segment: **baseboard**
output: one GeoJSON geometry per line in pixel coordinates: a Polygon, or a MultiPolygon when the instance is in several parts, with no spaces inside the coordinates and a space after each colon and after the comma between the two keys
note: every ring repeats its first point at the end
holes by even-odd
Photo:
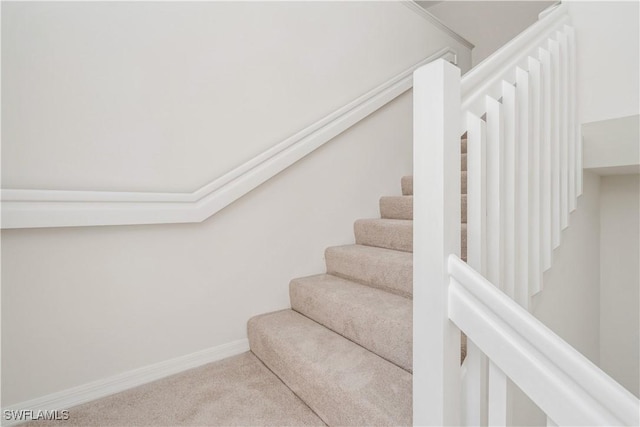
{"type": "Polygon", "coordinates": [[[74,406],[104,397],[138,386],[175,374],[248,351],[249,347],[248,339],[242,339],[197,352],[122,373],[112,377],[96,381],[9,406],[2,409],[2,426],[11,426],[25,421],[5,420],[5,411],[31,410],[35,412],[41,410],[61,410],[68,409],[74,406]]]}

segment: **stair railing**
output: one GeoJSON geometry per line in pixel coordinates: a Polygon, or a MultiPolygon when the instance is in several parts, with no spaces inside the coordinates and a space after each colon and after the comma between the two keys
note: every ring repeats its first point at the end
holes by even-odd
{"type": "Polygon", "coordinates": [[[565,5],[560,5],[461,78],[459,69],[440,59],[414,72],[414,209],[413,420],[415,425],[507,425],[508,377],[548,414],[551,423],[612,424],[637,421],[638,400],[563,342],[528,313],[530,297],[543,290],[542,273],[551,267],[553,252],[582,191],[581,137],[577,119],[575,35],[565,5]],[[460,182],[461,161],[460,136],[467,133],[467,261],[475,276],[449,259],[452,254],[460,256],[461,227],[460,182]],[[460,330],[468,336],[467,357],[460,367],[460,330]],[[492,282],[494,293],[478,294],[475,289],[492,282]],[[540,373],[523,380],[514,367],[540,373]],[[492,299],[491,309],[498,318],[482,317],[489,311],[482,299],[492,299]],[[568,385],[563,389],[554,377],[561,372],[568,385]],[[591,386],[604,387],[609,393],[591,393],[591,386]],[[536,344],[529,341],[531,329],[540,335],[536,344]],[[499,320],[511,328],[494,330],[499,320]],[[588,407],[580,418],[571,411],[588,407]],[[555,350],[543,351],[552,342],[555,350]],[[582,368],[571,371],[574,362],[582,368]],[[463,308],[476,314],[460,313],[463,308]],[[498,292],[505,294],[504,298],[495,297],[498,292]],[[633,418],[630,407],[637,411],[633,418]]]}
{"type": "Polygon", "coordinates": [[[453,323],[466,333],[489,359],[488,408],[488,425],[506,425],[504,402],[506,398],[502,377],[508,377],[530,397],[548,417],[548,425],[574,425],[591,426],[638,425],[640,409],[638,399],[549,329],[527,311],[467,264],[453,254],[449,256],[449,316],[453,323]],[[493,383],[494,374],[499,378],[497,384],[493,383]]]}

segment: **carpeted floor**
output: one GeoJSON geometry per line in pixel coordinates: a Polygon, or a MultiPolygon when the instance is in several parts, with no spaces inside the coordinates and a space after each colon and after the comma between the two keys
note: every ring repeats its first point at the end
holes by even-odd
{"type": "MultiPolygon", "coordinates": [[[[354,224],[355,244],[329,247],[325,252],[326,273],[294,279],[289,285],[291,308],[253,317],[247,324],[250,352],[71,409],[67,422],[33,423],[34,426],[254,426],[351,425],[355,426],[412,425],[412,407],[413,179],[410,175],[401,179],[402,195],[381,197],[380,202],[380,218],[358,219],[354,224]]],[[[462,139],[461,152],[462,257],[466,258],[466,140],[462,139]]],[[[466,353],[464,336],[460,360],[466,353]]]]}
{"type": "Polygon", "coordinates": [[[69,409],[69,420],[32,422],[22,426],[40,427],[93,426],[282,426],[325,426],[322,420],[311,410],[267,368],[250,352],[197,368],[92,402],[69,409]]]}

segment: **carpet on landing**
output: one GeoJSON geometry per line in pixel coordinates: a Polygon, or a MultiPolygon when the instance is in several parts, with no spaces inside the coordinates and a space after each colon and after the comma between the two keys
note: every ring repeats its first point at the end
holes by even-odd
{"type": "Polygon", "coordinates": [[[31,427],[110,426],[305,426],[325,426],[321,419],[250,352],[242,354],[200,367],[69,409],[69,419],[65,421],[39,421],[22,425],[31,427]]]}

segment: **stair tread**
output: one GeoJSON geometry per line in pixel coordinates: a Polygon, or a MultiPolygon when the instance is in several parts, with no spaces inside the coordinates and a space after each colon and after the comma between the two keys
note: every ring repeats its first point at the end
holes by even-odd
{"type": "Polygon", "coordinates": [[[462,193],[461,198],[461,222],[466,224],[467,222],[467,195],[462,193]]]}
{"type": "Polygon", "coordinates": [[[388,219],[402,219],[413,220],[413,195],[402,196],[384,196],[380,198],[379,204],[381,217],[388,219]]]}
{"type": "Polygon", "coordinates": [[[354,227],[355,236],[357,244],[399,250],[399,251],[412,252],[413,248],[413,220],[391,219],[380,218],[378,219],[360,219],[355,222],[354,227]]]}
{"type": "Polygon", "coordinates": [[[412,421],[412,375],[406,371],[308,318],[290,309],[251,318],[248,323],[248,332],[251,349],[265,364],[325,422],[330,425],[410,425],[412,421]]]}
{"type": "Polygon", "coordinates": [[[461,194],[467,194],[467,171],[462,171],[461,174],[461,194]]]}
{"type": "Polygon", "coordinates": [[[295,279],[290,282],[290,296],[292,309],[306,316],[408,371],[412,370],[412,300],[329,274],[322,274],[295,279]]]}
{"type": "Polygon", "coordinates": [[[336,246],[327,248],[325,252],[328,273],[369,286],[383,289],[408,298],[412,296],[413,253],[357,244],[353,245],[336,246]]]}

